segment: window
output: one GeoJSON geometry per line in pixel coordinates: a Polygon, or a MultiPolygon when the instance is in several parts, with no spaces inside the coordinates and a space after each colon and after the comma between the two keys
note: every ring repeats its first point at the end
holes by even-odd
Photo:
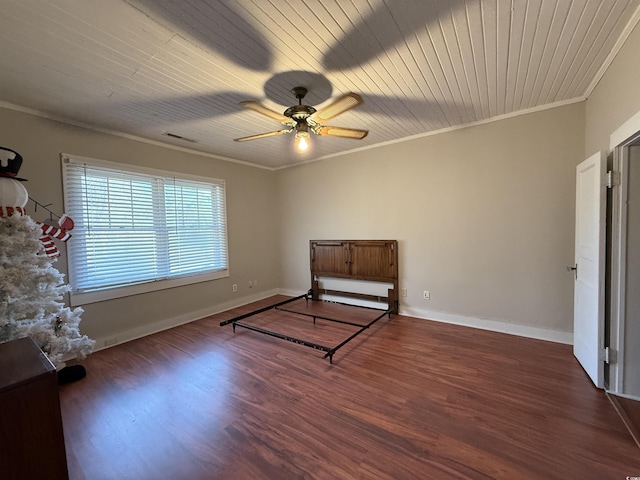
{"type": "Polygon", "coordinates": [[[228,264],[224,181],[198,178],[189,176],[78,157],[62,155],[66,214],[74,220],[73,238],[67,243],[72,304],[82,304],[228,276],[228,264]]]}

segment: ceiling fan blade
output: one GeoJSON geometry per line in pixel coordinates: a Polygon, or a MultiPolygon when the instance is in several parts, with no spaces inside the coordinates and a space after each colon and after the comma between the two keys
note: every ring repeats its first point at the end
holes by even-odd
{"type": "Polygon", "coordinates": [[[252,140],[274,136],[290,133],[294,129],[284,129],[276,131],[270,132],[238,138],[233,140],[237,142],[242,142],[252,140]]]}
{"type": "Polygon", "coordinates": [[[350,92],[340,97],[330,104],[313,114],[311,118],[319,123],[322,123],[363,103],[361,96],[355,93],[350,92]]]}
{"type": "Polygon", "coordinates": [[[243,107],[256,112],[264,115],[276,120],[282,123],[286,123],[290,121],[290,119],[282,114],[275,111],[265,106],[260,103],[253,101],[244,101],[240,103],[243,107]]]}
{"type": "Polygon", "coordinates": [[[329,126],[319,126],[318,128],[314,129],[314,133],[325,136],[330,136],[346,138],[357,139],[363,139],[370,133],[366,130],[361,130],[341,127],[329,126]]]}

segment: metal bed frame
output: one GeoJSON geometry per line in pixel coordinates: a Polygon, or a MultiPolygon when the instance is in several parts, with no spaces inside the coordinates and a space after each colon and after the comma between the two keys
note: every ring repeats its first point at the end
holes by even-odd
{"type": "MultiPolygon", "coordinates": [[[[235,334],[236,327],[240,327],[261,333],[318,350],[326,352],[323,358],[329,358],[329,362],[333,364],[333,356],[337,350],[366,330],[387,314],[391,319],[391,310],[381,311],[381,314],[366,324],[361,324],[357,323],[315,314],[301,312],[281,307],[284,305],[303,298],[308,302],[311,297],[311,290],[305,294],[262,308],[221,322],[220,327],[231,323],[235,334]],[[241,321],[252,316],[268,311],[269,310],[278,310],[304,316],[312,317],[315,325],[317,319],[344,324],[356,327],[359,329],[349,336],[337,345],[332,347],[287,335],[245,323],[241,321]]],[[[354,306],[356,308],[368,308],[370,307],[354,306]]]]}
{"type": "MultiPolygon", "coordinates": [[[[310,245],[310,255],[312,287],[307,293],[221,322],[220,326],[232,324],[234,334],[237,326],[325,352],[324,358],[332,364],[335,352],[373,325],[387,314],[390,319],[392,313],[397,314],[399,309],[398,294],[398,256],[397,241],[373,240],[342,240],[338,241],[324,240],[311,240],[310,245]],[[278,310],[303,316],[312,317],[315,325],[317,319],[353,326],[358,329],[338,344],[332,347],[273,331],[243,322],[243,320],[270,310],[278,310]],[[321,301],[320,294],[330,294],[387,303],[387,308],[372,320],[363,324],[311,313],[301,312],[284,307],[286,305],[304,298],[308,305],[309,300],[321,301]],[[358,293],[324,289],[319,288],[319,277],[328,277],[390,283],[394,286],[389,289],[387,297],[358,293]]],[[[369,307],[344,304],[355,308],[374,309],[369,307]]]]}

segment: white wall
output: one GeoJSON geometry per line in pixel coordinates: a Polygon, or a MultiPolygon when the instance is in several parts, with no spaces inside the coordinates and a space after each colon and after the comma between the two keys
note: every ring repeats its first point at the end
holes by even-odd
{"type": "Polygon", "coordinates": [[[598,151],[608,151],[610,135],[625,122],[640,111],[640,88],[638,88],[638,78],[640,78],[640,25],[636,25],[612,63],[586,102],[585,133],[585,158],[598,151]]]}
{"type": "MultiPolygon", "coordinates": [[[[51,210],[62,213],[63,207],[60,152],[226,180],[230,277],[218,280],[86,305],[81,324],[82,332],[99,341],[98,348],[104,345],[104,340],[114,337],[121,341],[190,320],[276,292],[280,284],[277,238],[278,213],[276,209],[275,180],[274,172],[195,154],[188,153],[68,125],[23,113],[0,108],[0,145],[19,151],[25,160],[19,174],[29,180],[25,184],[30,195],[44,205],[51,203],[51,210]],[[248,289],[249,280],[258,280],[258,288],[248,289]],[[238,284],[238,293],[231,292],[233,283],[238,284]]],[[[35,220],[47,220],[46,211],[33,212],[33,205],[29,204],[29,212],[35,220]]],[[[54,265],[61,271],[67,273],[65,256],[54,265]]]]}
{"type": "Polygon", "coordinates": [[[282,286],[292,291],[303,291],[309,288],[308,240],[316,239],[398,239],[399,245],[401,288],[408,289],[408,297],[401,299],[401,311],[420,316],[569,341],[572,328],[572,303],[573,279],[564,268],[573,260],[575,174],[574,167],[582,159],[584,142],[584,104],[580,103],[311,163],[278,172],[277,188],[282,226],[281,246],[282,286]],[[422,290],[431,290],[431,301],[422,300],[422,290]]]}

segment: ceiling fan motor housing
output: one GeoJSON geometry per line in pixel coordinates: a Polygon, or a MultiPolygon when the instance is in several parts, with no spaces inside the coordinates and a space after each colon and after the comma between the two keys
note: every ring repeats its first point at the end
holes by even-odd
{"type": "Polygon", "coordinates": [[[307,133],[308,136],[309,129],[309,125],[303,120],[298,120],[296,124],[295,129],[297,133],[307,133]]]}
{"type": "Polygon", "coordinates": [[[283,114],[288,117],[297,120],[303,120],[307,118],[317,111],[314,107],[303,105],[295,105],[297,106],[292,106],[286,109],[283,114]]]}
{"type": "Polygon", "coordinates": [[[307,87],[294,87],[291,91],[295,96],[299,103],[298,105],[289,107],[284,111],[284,115],[297,121],[304,120],[315,113],[316,109],[310,106],[304,105],[302,104],[302,100],[308,92],[307,87]]]}

